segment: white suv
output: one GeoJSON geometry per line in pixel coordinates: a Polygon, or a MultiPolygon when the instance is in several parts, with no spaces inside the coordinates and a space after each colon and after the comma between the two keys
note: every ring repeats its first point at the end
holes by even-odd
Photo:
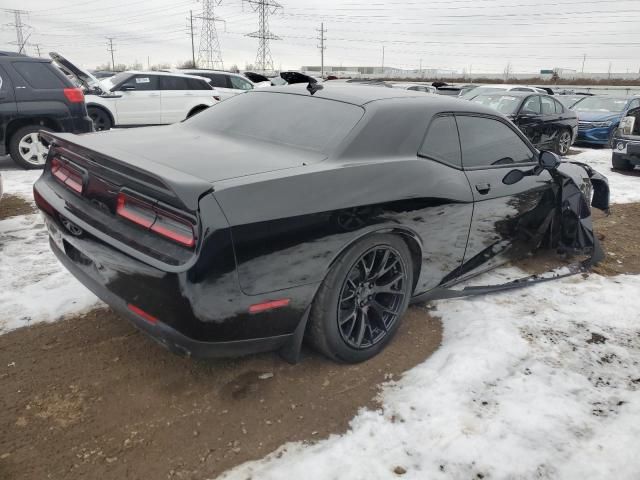
{"type": "Polygon", "coordinates": [[[94,123],[95,130],[105,130],[116,127],[171,124],[182,120],[211,106],[220,100],[219,94],[205,78],[174,73],[131,71],[121,72],[110,78],[99,80],[66,60],[57,54],[51,53],[51,57],[66,74],[74,78],[85,90],[85,100],[88,112],[94,123]]]}
{"type": "Polygon", "coordinates": [[[261,84],[255,84],[245,77],[241,75],[228,72],[202,69],[181,69],[175,71],[188,75],[194,75],[206,78],[210,80],[210,84],[218,91],[223,100],[255,88],[261,84]]]}

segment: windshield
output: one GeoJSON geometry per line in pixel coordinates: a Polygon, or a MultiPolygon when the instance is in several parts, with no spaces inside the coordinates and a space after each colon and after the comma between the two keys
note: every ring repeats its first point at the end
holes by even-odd
{"type": "Polygon", "coordinates": [[[464,99],[470,100],[480,95],[491,93],[500,92],[504,92],[507,88],[493,87],[477,87],[467,92],[460,97],[464,99]]]}
{"type": "Polygon", "coordinates": [[[515,114],[520,103],[521,98],[503,93],[501,94],[496,94],[480,95],[473,99],[472,102],[481,104],[491,108],[505,115],[515,114]]]}
{"type": "Polygon", "coordinates": [[[574,105],[572,109],[576,111],[608,112],[613,113],[619,113],[623,111],[626,105],[628,100],[625,98],[597,97],[594,96],[585,98],[574,105]]]}
{"type": "Polygon", "coordinates": [[[105,86],[107,90],[111,90],[115,85],[117,85],[130,76],[132,75],[127,72],[121,72],[111,77],[100,80],[101,86],[105,86]]]}
{"type": "Polygon", "coordinates": [[[252,91],[232,97],[215,105],[186,121],[185,124],[206,131],[222,133],[228,135],[248,138],[320,152],[328,153],[340,143],[363,116],[365,109],[351,104],[304,95],[270,92],[264,91],[252,91]]]}

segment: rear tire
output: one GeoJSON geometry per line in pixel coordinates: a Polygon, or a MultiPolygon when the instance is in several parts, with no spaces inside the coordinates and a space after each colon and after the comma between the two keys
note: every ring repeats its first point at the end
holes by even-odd
{"type": "Polygon", "coordinates": [[[87,110],[89,116],[93,122],[95,132],[96,131],[102,131],[111,129],[113,127],[113,123],[110,116],[108,112],[102,108],[98,107],[88,107],[87,110]]]}
{"type": "Polygon", "coordinates": [[[567,155],[570,149],[572,142],[572,132],[567,129],[561,131],[556,139],[554,147],[555,153],[561,156],[567,155]]]}
{"type": "Polygon", "coordinates": [[[407,245],[400,237],[388,234],[378,234],[363,239],[346,251],[335,263],[319,288],[310,312],[308,338],[316,350],[338,362],[355,363],[367,360],[378,354],[393,337],[408,306],[413,288],[413,269],[411,254],[407,245]]]}
{"type": "Polygon", "coordinates": [[[40,169],[44,168],[49,147],[41,138],[38,133],[40,130],[45,131],[53,131],[52,129],[38,125],[28,125],[18,129],[12,136],[9,142],[9,149],[10,155],[14,162],[26,169],[40,169]]]}
{"type": "Polygon", "coordinates": [[[630,162],[626,156],[614,153],[613,152],[612,159],[612,166],[614,170],[629,171],[634,170],[634,165],[630,162]]]}

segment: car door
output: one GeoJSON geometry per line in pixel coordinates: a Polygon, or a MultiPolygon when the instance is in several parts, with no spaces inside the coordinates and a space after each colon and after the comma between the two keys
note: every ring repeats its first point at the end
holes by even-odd
{"type": "Polygon", "coordinates": [[[542,121],[542,136],[541,143],[537,145],[539,149],[553,149],[557,138],[564,128],[562,120],[562,114],[557,112],[554,100],[549,96],[544,95],[540,97],[541,101],[542,121]]]}
{"type": "Polygon", "coordinates": [[[14,92],[13,85],[6,71],[0,65],[0,155],[5,153],[6,128],[10,121],[14,120],[17,116],[17,107],[14,92]]]}
{"type": "Polygon", "coordinates": [[[193,91],[189,90],[188,78],[183,76],[159,76],[162,108],[161,115],[161,123],[166,124],[174,123],[183,120],[187,115],[193,103],[194,97],[197,94],[193,91]]]}
{"type": "Polygon", "coordinates": [[[461,274],[463,278],[477,274],[511,260],[520,258],[537,247],[542,240],[555,206],[555,196],[552,189],[552,178],[546,170],[537,175],[530,175],[511,185],[504,183],[505,176],[514,169],[528,171],[537,164],[537,154],[516,129],[501,118],[467,114],[457,115],[456,119],[460,137],[463,167],[472,189],[474,200],[473,216],[461,274]]]}
{"type": "Polygon", "coordinates": [[[420,276],[416,284],[416,293],[421,293],[454,280],[459,275],[468,239],[473,210],[473,198],[467,178],[463,170],[458,133],[454,116],[450,114],[440,114],[432,119],[418,154],[421,161],[422,183],[425,193],[424,198],[415,201],[425,204],[420,211],[409,211],[408,216],[414,230],[422,240],[423,254],[423,262],[420,276]]]}
{"type": "Polygon", "coordinates": [[[516,116],[514,123],[515,123],[529,140],[536,146],[541,145],[543,134],[543,124],[541,110],[540,95],[532,95],[524,100],[520,109],[516,116]]]}
{"type": "Polygon", "coordinates": [[[161,100],[159,87],[158,76],[151,74],[135,74],[113,89],[120,96],[115,101],[117,112],[117,125],[152,125],[161,123],[161,100]]]}

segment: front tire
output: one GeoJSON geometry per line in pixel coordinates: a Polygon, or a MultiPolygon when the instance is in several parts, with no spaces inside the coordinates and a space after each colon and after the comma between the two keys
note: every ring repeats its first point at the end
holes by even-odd
{"type": "Polygon", "coordinates": [[[95,132],[96,131],[102,131],[111,129],[113,127],[113,123],[110,116],[104,109],[97,107],[88,107],[87,110],[89,116],[93,122],[95,132]]]}
{"type": "Polygon", "coordinates": [[[12,136],[9,143],[9,149],[10,155],[14,162],[26,169],[42,169],[45,164],[49,148],[49,144],[43,141],[38,132],[41,131],[53,131],[52,129],[38,125],[29,125],[19,128],[12,136]]]}
{"type": "Polygon", "coordinates": [[[633,170],[635,168],[633,164],[628,160],[628,158],[623,155],[613,153],[612,158],[612,166],[614,170],[629,171],[633,170]]]}
{"type": "Polygon", "coordinates": [[[408,306],[413,288],[413,269],[410,252],[405,242],[398,236],[387,234],[369,236],[353,246],[335,263],[320,287],[311,309],[308,334],[310,341],[315,348],[333,360],[348,363],[355,363],[367,360],[378,354],[393,337],[408,306]]]}

